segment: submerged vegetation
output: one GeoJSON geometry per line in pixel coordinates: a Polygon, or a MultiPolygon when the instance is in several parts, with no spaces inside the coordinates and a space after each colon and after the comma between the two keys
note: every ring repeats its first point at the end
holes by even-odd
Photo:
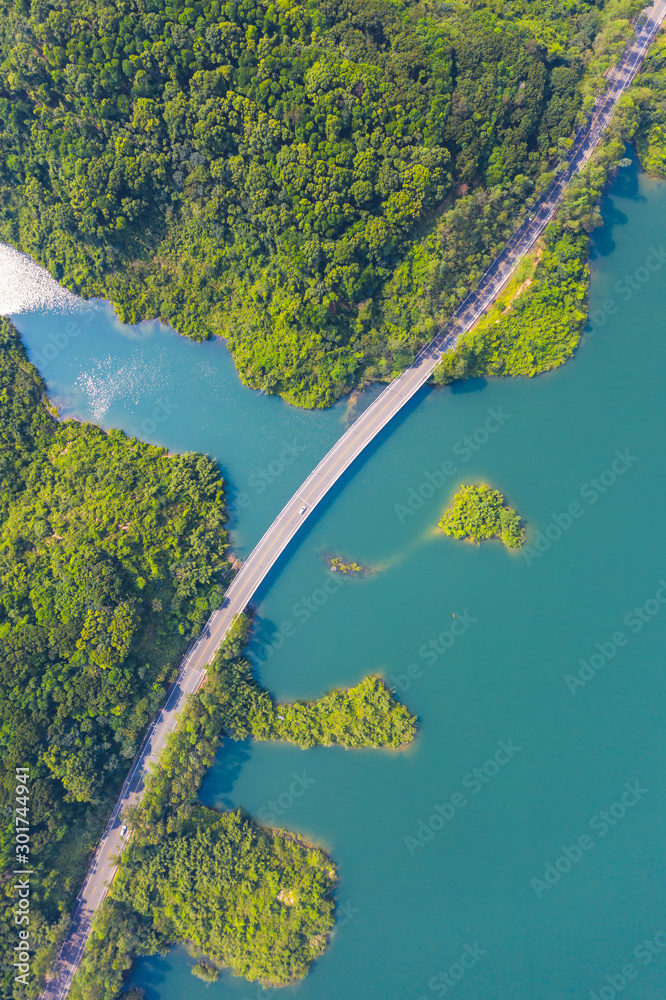
{"type": "Polygon", "coordinates": [[[226,336],[243,381],[304,406],[326,406],[356,383],[389,377],[404,366],[476,282],[566,153],[576,124],[630,31],[629,18],[644,5],[634,0],[525,0],[434,3],[429,0],[297,0],[293,3],[141,0],[108,3],[89,0],[0,0],[0,236],[46,265],[58,280],[81,294],[111,297],[125,321],[158,315],[189,337],[226,336]]]}
{"type": "Polygon", "coordinates": [[[524,543],[525,533],[520,517],[515,510],[507,506],[503,495],[485,484],[461,486],[438,524],[444,533],[458,539],[464,538],[472,542],[479,543],[483,540],[499,538],[508,549],[520,547],[524,543]]]}
{"type": "Polygon", "coordinates": [[[349,562],[338,556],[334,556],[328,559],[329,568],[333,571],[339,572],[343,574],[358,575],[364,575],[370,572],[369,568],[357,563],[354,561],[349,562]]]}
{"type": "Polygon", "coordinates": [[[199,961],[192,967],[192,974],[208,983],[215,982],[219,977],[219,971],[215,965],[207,961],[199,961]]]}

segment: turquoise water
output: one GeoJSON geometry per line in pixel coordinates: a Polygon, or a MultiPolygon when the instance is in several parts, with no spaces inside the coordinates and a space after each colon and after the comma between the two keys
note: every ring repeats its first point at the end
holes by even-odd
{"type": "Polygon", "coordinates": [[[239,382],[229,353],[221,340],[196,344],[156,321],[130,327],[119,322],[108,302],[90,301],[73,314],[44,309],[12,317],[21,332],[30,357],[42,373],[61,416],[90,420],[104,427],[118,427],[149,442],[164,445],[173,451],[196,450],[207,452],[218,461],[229,488],[230,513],[236,550],[243,556],[250,551],[272,519],[353,418],[381,389],[376,387],[326,411],[308,412],[287,406],[281,399],[252,391],[239,382]]]}
{"type": "MultiPolygon", "coordinates": [[[[222,749],[201,790],[206,804],[244,807],[327,848],[339,867],[340,920],[329,949],[304,982],[280,994],[302,1000],[417,1000],[451,995],[464,1000],[551,1000],[626,997],[661,999],[666,975],[664,728],[666,685],[664,668],[666,544],[663,528],[664,492],[666,253],[660,254],[666,216],[666,186],[631,173],[614,184],[604,202],[606,226],[595,237],[590,330],[573,363],[538,379],[471,384],[469,391],[425,390],[340,485],[258,594],[259,630],[252,650],[261,680],[280,698],[313,696],[374,671],[392,680],[421,722],[418,741],[405,753],[307,751],[271,744],[230,743],[222,749]],[[444,504],[457,484],[482,479],[501,489],[530,525],[527,550],[511,555],[497,543],[474,548],[431,533],[444,504]],[[382,568],[372,578],[344,583],[323,602],[324,553],[331,550],[382,568]],[[281,647],[275,633],[286,620],[296,627],[281,647]],[[440,486],[439,472],[448,460],[456,469],[440,486]],[[297,798],[288,792],[297,775],[304,790],[297,798]]],[[[241,540],[254,540],[298,480],[343,426],[345,406],[325,414],[303,414],[239,387],[221,346],[191,344],[152,330],[138,346],[163,353],[163,368],[182,388],[177,415],[144,436],[173,448],[199,447],[218,456],[236,492],[285,435],[312,435],[308,448],[237,520],[241,540]],[[216,376],[197,377],[210,364],[216,376]]],[[[181,949],[137,964],[131,982],[146,989],[149,1000],[266,998],[273,993],[227,975],[208,988],[188,974],[191,961],[181,949]]],[[[127,338],[105,335],[101,344],[87,334],[51,361],[44,374],[71,413],[89,415],[71,388],[107,353],[109,378],[127,362],[127,338]]],[[[128,427],[157,403],[148,379],[153,363],[122,403],[116,400],[98,420],[128,427]]],[[[50,319],[23,315],[17,320],[32,353],[38,350],[50,319]]]]}

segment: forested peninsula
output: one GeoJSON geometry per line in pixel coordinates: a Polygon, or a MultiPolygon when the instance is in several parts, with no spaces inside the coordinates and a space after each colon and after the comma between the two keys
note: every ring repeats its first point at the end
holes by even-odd
{"type": "MultiPolygon", "coordinates": [[[[44,263],[59,281],[83,295],[106,295],[126,321],[158,315],[195,340],[217,333],[227,338],[243,381],[303,406],[327,405],[357,383],[388,378],[403,367],[477,280],[566,154],[579,113],[590,106],[604,72],[621,51],[641,0],[536,0],[421,2],[410,0],[305,0],[299,2],[122,0],[112,5],[84,0],[0,0],[0,237],[44,263]]],[[[579,249],[565,242],[554,249],[567,268],[579,249]]]]}
{"type": "Polygon", "coordinates": [[[159,769],[149,777],[142,804],[126,817],[133,832],[108,898],[95,917],[93,936],[72,991],[73,1000],[115,1000],[134,956],[164,952],[176,941],[186,943],[195,956],[205,956],[198,973],[213,979],[223,967],[265,985],[282,986],[305,975],[312,960],[324,952],[334,920],[335,866],[325,853],[282,831],[263,828],[241,811],[220,814],[197,803],[198,789],[225,732],[236,738],[283,739],[305,747],[338,744],[349,747],[397,747],[413,739],[417,721],[378,678],[370,677],[348,691],[335,691],[314,702],[279,705],[258,685],[242,652],[251,622],[243,615],[234,634],[222,645],[211,667],[205,688],[190,700],[162,756],[159,769]]]}

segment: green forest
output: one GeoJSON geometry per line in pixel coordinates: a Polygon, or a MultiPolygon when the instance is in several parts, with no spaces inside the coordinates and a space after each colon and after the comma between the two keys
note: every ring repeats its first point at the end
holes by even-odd
{"type": "Polygon", "coordinates": [[[328,405],[353,385],[399,372],[475,282],[565,155],[578,116],[626,37],[640,0],[350,0],[288,3],[253,0],[121,0],[113,5],[83,0],[0,0],[0,238],[32,254],[61,282],[83,295],[107,295],[126,321],[158,315],[195,340],[219,333],[227,339],[243,381],[303,406],[328,405]]]}
{"type": "Polygon", "coordinates": [[[249,735],[258,740],[284,740],[295,743],[304,749],[315,746],[341,745],[347,748],[397,748],[412,742],[416,731],[416,717],[397,701],[382,679],[375,676],[368,676],[355,687],[344,690],[334,690],[314,701],[276,704],[271,696],[257,685],[248,662],[242,659],[225,661],[218,657],[212,669],[217,675],[231,713],[224,728],[240,739],[249,735]]]}
{"type": "Polygon", "coordinates": [[[277,704],[256,681],[242,651],[252,626],[248,615],[241,615],[217,654],[201,692],[191,697],[160,759],[160,767],[148,776],[142,802],[125,816],[133,834],[108,898],[95,917],[93,936],[73,988],[73,1000],[115,1000],[135,956],[165,952],[173,942],[185,942],[195,957],[205,956],[191,971],[201,978],[213,982],[220,967],[264,984],[282,985],[304,976],[326,945],[333,924],[335,871],[329,856],[282,831],[262,828],[242,812],[220,813],[202,806],[197,799],[200,784],[225,735],[235,738],[284,739],[303,747],[338,744],[348,747],[398,747],[415,738],[416,720],[377,677],[368,677],[353,689],[333,692],[311,703],[277,704]]]}
{"type": "Polygon", "coordinates": [[[666,178],[666,41],[662,32],[657,38],[649,50],[642,71],[624,100],[623,116],[631,126],[631,130],[636,142],[637,151],[644,169],[653,176],[666,178]]]}
{"type": "Polygon", "coordinates": [[[465,539],[475,543],[494,538],[499,538],[508,549],[518,548],[524,543],[525,531],[520,516],[514,509],[508,506],[502,493],[484,484],[462,485],[443,514],[439,527],[444,533],[457,539],[465,539]]]}
{"type": "Polygon", "coordinates": [[[552,224],[549,228],[544,240],[533,261],[533,273],[515,289],[513,302],[510,289],[470,332],[463,336],[454,351],[446,354],[434,374],[435,383],[447,384],[458,379],[486,376],[532,376],[561,365],[571,356],[578,345],[587,316],[586,301],[589,282],[588,253],[588,238],[584,232],[572,232],[561,225],[552,224]]]}
{"type": "MultiPolygon", "coordinates": [[[[327,406],[352,386],[399,372],[475,283],[567,153],[571,132],[642,5],[634,0],[354,0],[297,2],[121,0],[112,6],[86,0],[0,0],[0,238],[31,254],[61,282],[84,296],[107,295],[127,322],[158,315],[193,340],[225,336],[243,381],[306,407],[327,406]]],[[[14,768],[30,767],[33,882],[34,985],[12,994],[13,971],[4,958],[2,994],[33,1000],[115,796],[189,639],[221,600],[228,563],[224,487],[216,466],[202,454],[172,455],[115,431],[59,420],[12,324],[0,318],[0,857],[6,869],[14,849],[14,768]]],[[[312,702],[279,705],[259,686],[243,653],[250,621],[240,621],[218,656],[202,693],[190,701],[138,811],[128,817],[135,834],[72,995],[77,1000],[115,999],[132,956],[163,950],[174,940],[189,940],[205,954],[197,974],[213,979],[218,966],[275,985],[301,977],[325,946],[333,917],[334,866],[324,853],[238,813],[219,814],[196,803],[197,789],[225,734],[315,745],[398,747],[414,738],[416,720],[376,676],[312,702]],[[209,864],[210,908],[199,908],[201,867],[209,864]]],[[[632,136],[647,170],[666,177],[666,42],[658,40],[595,161],[573,183],[566,201],[511,296],[488,315],[436,372],[439,384],[477,375],[532,375],[561,364],[575,351],[585,320],[587,235],[599,222],[598,196],[632,136]]],[[[439,526],[452,537],[500,538],[508,548],[522,545],[525,529],[500,492],[483,486],[463,488],[439,526]]],[[[14,945],[13,892],[3,881],[0,938],[6,957],[14,945]]]]}
{"type": "Polygon", "coordinates": [[[71,991],[72,1000],[114,1000],[122,993],[123,1000],[144,995],[142,991],[123,991],[123,977],[136,955],[164,954],[174,941],[186,943],[197,961],[192,973],[213,982],[221,968],[268,985],[281,986],[302,977],[327,944],[334,917],[333,892],[336,880],[335,868],[327,855],[290,834],[261,827],[240,811],[221,813],[196,805],[186,826],[158,843],[147,844],[136,837],[129,844],[110,894],[95,916],[93,934],[71,991]]]}
{"type": "MultiPolygon", "coordinates": [[[[228,569],[223,485],[211,460],[198,454],[168,457],[163,449],[76,421],[58,422],[51,413],[41,377],[28,361],[15,328],[0,319],[0,634],[1,862],[6,868],[14,853],[15,767],[30,768],[31,863],[34,869],[31,915],[36,973],[43,972],[54,934],[63,928],[114,797],[136,753],[146,725],[163,700],[166,688],[187,642],[221,600],[223,578],[228,569]]],[[[3,880],[0,931],[3,954],[3,996],[12,995],[10,955],[15,942],[13,883],[3,880]]]]}
{"type": "MultiPolygon", "coordinates": [[[[213,964],[231,969],[234,974],[280,987],[305,975],[311,962],[324,951],[333,922],[332,892],[336,881],[335,867],[322,851],[309,847],[292,835],[259,827],[239,811],[221,814],[197,805],[190,828],[152,848],[131,842],[113,888],[109,910],[123,921],[150,930],[152,950],[164,950],[167,942],[187,941],[192,950],[204,952],[213,964]]],[[[80,986],[83,998],[88,996],[87,981],[99,997],[100,959],[114,950],[115,934],[97,934],[92,945],[90,963],[96,974],[91,980],[89,969],[80,986]]]]}

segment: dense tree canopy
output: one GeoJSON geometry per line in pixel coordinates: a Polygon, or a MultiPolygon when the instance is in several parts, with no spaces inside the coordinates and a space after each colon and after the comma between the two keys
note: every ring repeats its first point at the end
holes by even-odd
{"type": "Polygon", "coordinates": [[[37,256],[64,283],[84,293],[109,295],[127,320],[157,313],[191,337],[225,334],[244,380],[305,405],[324,405],[362,377],[384,377],[404,365],[501,244],[526,199],[545,182],[558,155],[564,152],[585,95],[626,35],[627,16],[641,4],[632,0],[482,0],[435,3],[430,0],[276,0],[121,0],[113,5],[83,0],[1,0],[0,41],[0,230],[7,240],[37,256]]]}
{"type": "Polygon", "coordinates": [[[307,846],[295,835],[260,827],[239,811],[220,814],[198,805],[189,826],[171,838],[149,845],[131,841],[107,902],[96,917],[94,934],[72,991],[73,1000],[109,1000],[119,995],[123,972],[131,965],[131,955],[165,951],[168,943],[179,940],[210,957],[204,964],[210,982],[215,978],[216,965],[267,985],[282,986],[305,975],[311,962],[324,951],[333,922],[332,892],[337,877],[331,860],[320,850],[307,846]]]}
{"type": "Polygon", "coordinates": [[[335,868],[320,850],[307,848],[297,838],[284,833],[262,829],[237,812],[220,814],[199,807],[196,814],[197,828],[150,849],[132,845],[111,892],[114,899],[129,903],[138,914],[150,918],[155,930],[167,940],[188,940],[212,958],[239,974],[274,985],[283,985],[303,976],[311,962],[323,952],[333,921],[332,891],[335,881],[335,868]]]}
{"type": "Polygon", "coordinates": [[[589,279],[587,234],[577,225],[573,232],[559,224],[552,224],[536,252],[518,270],[516,277],[494,305],[472,330],[461,338],[454,352],[446,354],[435,372],[434,379],[440,385],[460,379],[490,375],[515,376],[532,376],[561,365],[571,356],[578,345],[587,316],[586,303],[589,279]]]}
{"type": "Polygon", "coordinates": [[[498,491],[485,484],[462,485],[445,511],[439,525],[444,533],[458,539],[464,539],[476,543],[493,538],[499,538],[507,548],[518,548],[523,544],[525,533],[519,514],[507,505],[504,496],[498,491]]]}
{"type": "Polygon", "coordinates": [[[630,126],[631,133],[635,134],[637,148],[643,168],[654,176],[666,178],[666,41],[660,32],[648,53],[643,69],[636,82],[624,99],[623,115],[630,126]]]}

